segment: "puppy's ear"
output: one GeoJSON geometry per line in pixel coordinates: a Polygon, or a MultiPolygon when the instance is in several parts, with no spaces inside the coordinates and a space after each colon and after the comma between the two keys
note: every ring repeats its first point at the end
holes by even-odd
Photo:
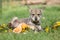
{"type": "Polygon", "coordinates": [[[45,11],[43,10],[47,7],[44,6],[39,8],[42,10],[40,11],[45,11]]]}
{"type": "Polygon", "coordinates": [[[42,15],[43,10],[42,9],[38,9],[40,15],[42,15]]]}
{"type": "Polygon", "coordinates": [[[45,7],[41,7],[40,9],[39,7],[41,14],[44,12],[45,7]]]}
{"type": "Polygon", "coordinates": [[[30,14],[32,12],[32,8],[30,8],[29,10],[30,14]]]}

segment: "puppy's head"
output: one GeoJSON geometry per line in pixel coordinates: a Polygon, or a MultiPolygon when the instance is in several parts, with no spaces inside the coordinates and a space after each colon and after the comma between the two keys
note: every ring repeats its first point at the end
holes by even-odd
{"type": "Polygon", "coordinates": [[[12,19],[9,23],[9,25],[8,23],[9,28],[14,28],[18,26],[19,22],[18,18],[16,17],[12,18],[12,19]]]}
{"type": "Polygon", "coordinates": [[[30,12],[30,16],[31,20],[36,22],[40,20],[41,14],[42,14],[41,9],[31,9],[29,10],[30,12]]]}

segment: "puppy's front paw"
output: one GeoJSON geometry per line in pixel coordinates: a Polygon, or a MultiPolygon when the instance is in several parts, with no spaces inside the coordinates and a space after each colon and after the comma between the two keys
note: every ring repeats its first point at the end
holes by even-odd
{"type": "Polygon", "coordinates": [[[40,26],[38,26],[38,31],[42,31],[44,29],[40,26]]]}

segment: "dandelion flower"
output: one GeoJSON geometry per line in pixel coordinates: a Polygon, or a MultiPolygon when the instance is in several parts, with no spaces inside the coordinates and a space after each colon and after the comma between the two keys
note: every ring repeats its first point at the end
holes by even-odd
{"type": "Polygon", "coordinates": [[[57,25],[60,25],[60,22],[56,22],[57,25]]]}
{"type": "Polygon", "coordinates": [[[22,30],[21,24],[19,25],[17,25],[19,26],[14,29],[13,30],[14,33],[20,33],[22,30]]]}
{"type": "Polygon", "coordinates": [[[13,31],[13,32],[18,33],[25,32],[27,30],[28,26],[27,24],[23,23],[19,24],[13,31]]]}
{"type": "Polygon", "coordinates": [[[49,32],[49,27],[46,27],[45,30],[47,32],[49,32]]]}
{"type": "Polygon", "coordinates": [[[7,30],[4,31],[7,32],[7,30]]]}
{"type": "Polygon", "coordinates": [[[4,28],[0,28],[0,30],[2,29],[4,28]]]}
{"type": "Polygon", "coordinates": [[[45,19],[45,17],[42,18],[45,19]]]}
{"type": "Polygon", "coordinates": [[[53,27],[53,29],[58,29],[56,28],[60,26],[60,22],[56,22],[53,27]]]}
{"type": "Polygon", "coordinates": [[[53,27],[53,29],[57,29],[57,26],[56,23],[53,27]]]}
{"type": "Polygon", "coordinates": [[[9,29],[8,32],[12,32],[12,29],[9,29]]]}
{"type": "Polygon", "coordinates": [[[6,27],[6,24],[1,24],[2,27],[6,27]]]}
{"type": "Polygon", "coordinates": [[[55,22],[58,24],[60,24],[60,22],[55,22]]]}

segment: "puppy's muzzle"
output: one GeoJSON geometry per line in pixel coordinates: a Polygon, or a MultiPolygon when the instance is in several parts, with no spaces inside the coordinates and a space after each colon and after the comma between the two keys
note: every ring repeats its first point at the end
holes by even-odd
{"type": "Polygon", "coordinates": [[[37,17],[35,17],[35,21],[37,21],[37,17]]]}

